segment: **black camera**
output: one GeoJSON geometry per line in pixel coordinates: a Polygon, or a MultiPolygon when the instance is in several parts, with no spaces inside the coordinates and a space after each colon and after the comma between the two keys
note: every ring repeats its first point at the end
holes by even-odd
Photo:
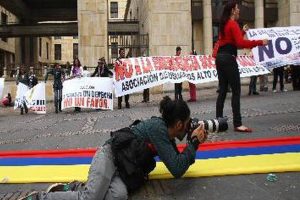
{"type": "Polygon", "coordinates": [[[189,140],[191,137],[192,132],[202,124],[204,125],[204,129],[209,133],[219,132],[223,132],[227,130],[228,128],[227,118],[221,118],[206,120],[199,121],[197,118],[191,118],[188,126],[186,131],[188,136],[187,139],[189,140]]]}

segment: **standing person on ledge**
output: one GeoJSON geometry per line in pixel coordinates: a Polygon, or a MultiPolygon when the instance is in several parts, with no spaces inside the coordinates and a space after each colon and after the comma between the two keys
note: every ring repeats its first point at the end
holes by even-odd
{"type": "MultiPolygon", "coordinates": [[[[122,59],[125,58],[125,50],[124,48],[120,48],[119,51],[119,55],[118,59],[122,59]]],[[[125,102],[126,108],[130,108],[129,99],[129,94],[128,94],[126,95],[125,96],[125,102]]],[[[118,97],[118,109],[121,109],[122,107],[122,96],[118,97]]]]}
{"type": "Polygon", "coordinates": [[[220,20],[220,26],[219,39],[214,49],[214,56],[216,56],[216,65],[218,76],[220,89],[217,100],[216,105],[216,118],[223,117],[223,110],[227,92],[228,84],[231,86],[232,92],[231,106],[232,106],[234,130],[238,132],[252,132],[252,129],[242,125],[242,120],[240,110],[240,98],[241,88],[240,75],[236,59],[237,53],[237,48],[252,48],[261,45],[266,45],[268,42],[268,40],[247,40],[243,38],[244,34],[248,29],[247,25],[243,27],[244,31],[241,30],[237,22],[239,18],[239,7],[237,1],[228,1],[225,6],[220,20]]]}
{"type": "MultiPolygon", "coordinates": [[[[175,83],[175,100],[183,100],[182,95],[182,82],[178,83],[175,83]]],[[[181,49],[182,51],[181,47],[177,46],[179,47],[176,47],[176,55],[174,56],[180,56],[181,54],[181,49]]]]}

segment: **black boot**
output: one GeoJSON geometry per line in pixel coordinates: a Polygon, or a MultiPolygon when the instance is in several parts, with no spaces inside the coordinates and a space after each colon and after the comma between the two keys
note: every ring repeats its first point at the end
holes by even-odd
{"type": "Polygon", "coordinates": [[[122,97],[118,97],[118,109],[121,109],[122,107],[122,97]]]}
{"type": "Polygon", "coordinates": [[[20,114],[23,115],[24,114],[23,109],[22,107],[21,110],[20,114]]]}
{"type": "Polygon", "coordinates": [[[59,112],[62,112],[61,106],[62,102],[60,99],[58,106],[59,106],[59,112]]]}
{"type": "Polygon", "coordinates": [[[58,102],[59,101],[55,100],[55,113],[58,113],[58,102]]]}
{"type": "Polygon", "coordinates": [[[26,104],[24,102],[24,107],[26,115],[28,112],[28,108],[26,104]]]}

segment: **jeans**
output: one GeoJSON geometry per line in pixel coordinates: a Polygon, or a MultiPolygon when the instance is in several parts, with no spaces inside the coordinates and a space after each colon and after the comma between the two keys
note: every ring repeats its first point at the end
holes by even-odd
{"type": "Polygon", "coordinates": [[[232,90],[232,96],[231,103],[233,115],[233,121],[234,127],[238,127],[242,125],[241,115],[240,110],[240,100],[241,88],[240,75],[237,62],[235,57],[229,54],[224,53],[220,53],[217,55],[216,62],[216,66],[218,75],[219,85],[220,88],[216,104],[216,117],[223,117],[224,102],[225,102],[226,97],[227,93],[228,85],[229,84],[232,90]]]}
{"type": "Polygon", "coordinates": [[[49,193],[43,193],[39,196],[41,200],[114,200],[128,200],[128,195],[126,186],[118,175],[116,171],[116,167],[113,161],[113,156],[110,145],[104,145],[101,149],[97,151],[94,157],[89,170],[88,179],[84,190],[78,191],[57,192],[49,193]]]}

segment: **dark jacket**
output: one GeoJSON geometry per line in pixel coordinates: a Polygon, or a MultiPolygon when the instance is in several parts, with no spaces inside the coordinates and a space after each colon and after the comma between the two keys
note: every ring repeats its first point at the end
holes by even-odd
{"type": "Polygon", "coordinates": [[[53,75],[54,78],[53,87],[55,90],[61,90],[63,87],[62,80],[65,76],[65,73],[63,69],[59,68],[54,68],[50,70],[49,70],[46,75],[45,78],[45,82],[47,81],[48,77],[49,74],[53,75]]]}
{"type": "Polygon", "coordinates": [[[94,73],[90,76],[92,77],[96,77],[94,76],[99,77],[106,77],[113,76],[113,73],[108,69],[109,68],[105,65],[101,66],[98,66],[96,67],[94,73]]]}

